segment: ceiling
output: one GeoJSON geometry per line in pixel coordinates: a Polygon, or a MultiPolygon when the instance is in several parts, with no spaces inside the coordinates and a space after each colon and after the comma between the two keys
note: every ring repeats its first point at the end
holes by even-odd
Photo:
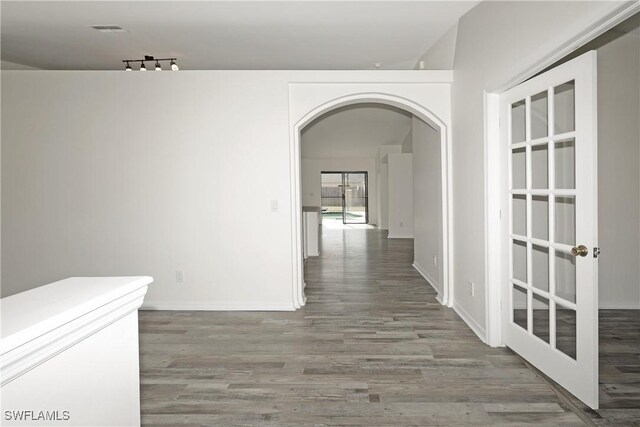
{"type": "Polygon", "coordinates": [[[358,104],[333,110],[315,120],[303,129],[301,142],[303,158],[375,158],[380,145],[396,145],[401,143],[412,127],[412,115],[404,110],[381,104],[358,104]]]}
{"type": "Polygon", "coordinates": [[[421,55],[478,2],[472,1],[226,1],[1,1],[1,60],[46,69],[102,70],[123,68],[121,60],[127,58],[142,58],[145,54],[159,57],[178,57],[181,69],[374,69],[377,62],[380,69],[412,69],[421,55]],[[100,33],[89,25],[117,25],[129,31],[122,33],[100,33]]]}

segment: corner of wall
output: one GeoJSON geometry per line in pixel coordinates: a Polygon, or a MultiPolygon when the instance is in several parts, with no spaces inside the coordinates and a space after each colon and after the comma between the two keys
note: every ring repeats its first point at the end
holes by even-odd
{"type": "Polygon", "coordinates": [[[432,277],[427,273],[426,269],[420,266],[418,262],[415,259],[412,264],[413,268],[420,273],[423,277],[433,289],[437,292],[438,296],[440,296],[441,292],[441,285],[436,279],[432,277]]]}
{"type": "Polygon", "coordinates": [[[40,70],[42,69],[38,68],[13,62],[2,60],[0,62],[0,70],[5,71],[15,71],[13,70],[30,71],[40,70]]]}
{"type": "Polygon", "coordinates": [[[456,22],[443,36],[430,47],[427,50],[419,59],[416,65],[415,69],[421,69],[419,66],[421,62],[424,64],[424,69],[431,70],[450,70],[454,68],[456,45],[458,30],[458,22],[456,22]]]}
{"type": "Polygon", "coordinates": [[[401,141],[401,145],[400,143],[402,153],[412,153],[413,149],[413,126],[411,126],[401,141]]]}
{"type": "Polygon", "coordinates": [[[473,317],[454,300],[453,305],[453,309],[478,337],[483,343],[487,344],[486,337],[486,333],[485,328],[480,325],[473,317]]]}

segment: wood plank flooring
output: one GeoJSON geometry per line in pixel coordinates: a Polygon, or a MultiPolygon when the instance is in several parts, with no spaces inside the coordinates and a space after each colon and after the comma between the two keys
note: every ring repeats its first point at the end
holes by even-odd
{"type": "MultiPolygon", "coordinates": [[[[309,259],[305,266],[307,305],[297,312],[140,312],[141,400],[142,424],[157,426],[227,426],[236,425],[289,426],[356,425],[366,426],[457,425],[583,425],[592,419],[572,413],[573,405],[557,393],[544,378],[506,348],[491,348],[483,344],[453,311],[442,306],[435,300],[435,292],[411,266],[413,255],[412,240],[389,240],[381,230],[322,230],[321,257],[309,259]]],[[[630,371],[637,378],[638,370],[625,362],[615,365],[620,374],[630,371]]]]}
{"type": "Polygon", "coordinates": [[[554,386],[566,395],[568,400],[590,421],[599,426],[640,426],[640,310],[599,310],[599,341],[600,345],[599,358],[600,393],[599,391],[600,409],[594,411],[584,405],[557,385],[554,386]]]}

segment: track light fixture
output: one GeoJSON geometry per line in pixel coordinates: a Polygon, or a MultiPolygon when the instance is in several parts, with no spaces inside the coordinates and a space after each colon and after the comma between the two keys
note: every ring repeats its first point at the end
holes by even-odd
{"type": "Polygon", "coordinates": [[[155,71],[162,71],[162,67],[160,61],[170,61],[170,69],[178,72],[179,68],[175,61],[178,58],[154,58],[153,56],[145,55],[144,59],[131,59],[121,61],[126,64],[125,71],[132,71],[131,62],[140,62],[140,71],[146,71],[145,61],[151,62],[151,63],[155,62],[155,71]]]}

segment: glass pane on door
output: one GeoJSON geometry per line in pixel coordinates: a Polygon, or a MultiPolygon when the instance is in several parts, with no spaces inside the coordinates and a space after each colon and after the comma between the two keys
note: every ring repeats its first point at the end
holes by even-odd
{"type": "Polygon", "coordinates": [[[531,133],[532,139],[536,139],[548,136],[548,96],[546,91],[531,97],[531,107],[532,111],[531,116],[531,133]]]}
{"type": "Polygon", "coordinates": [[[575,360],[576,358],[576,343],[577,339],[576,322],[576,311],[558,304],[556,306],[556,349],[575,360]]]}
{"type": "Polygon", "coordinates": [[[321,198],[322,220],[337,220],[342,221],[343,213],[343,201],[342,197],[343,175],[341,172],[321,172],[321,198]]]}
{"type": "Polygon", "coordinates": [[[344,211],[343,216],[345,224],[364,224],[368,223],[368,201],[367,172],[344,172],[344,211]]]}
{"type": "Polygon", "coordinates": [[[547,343],[549,343],[550,331],[550,327],[549,322],[550,318],[549,305],[549,300],[534,293],[532,301],[532,328],[533,334],[547,343]]]}
{"type": "Polygon", "coordinates": [[[575,81],[571,81],[563,84],[559,85],[554,88],[554,109],[555,115],[554,119],[555,127],[554,132],[556,135],[576,130],[575,129],[575,81]]]}
{"type": "Polygon", "coordinates": [[[575,189],[575,139],[567,139],[569,140],[555,142],[555,181],[557,189],[575,189]]]}

